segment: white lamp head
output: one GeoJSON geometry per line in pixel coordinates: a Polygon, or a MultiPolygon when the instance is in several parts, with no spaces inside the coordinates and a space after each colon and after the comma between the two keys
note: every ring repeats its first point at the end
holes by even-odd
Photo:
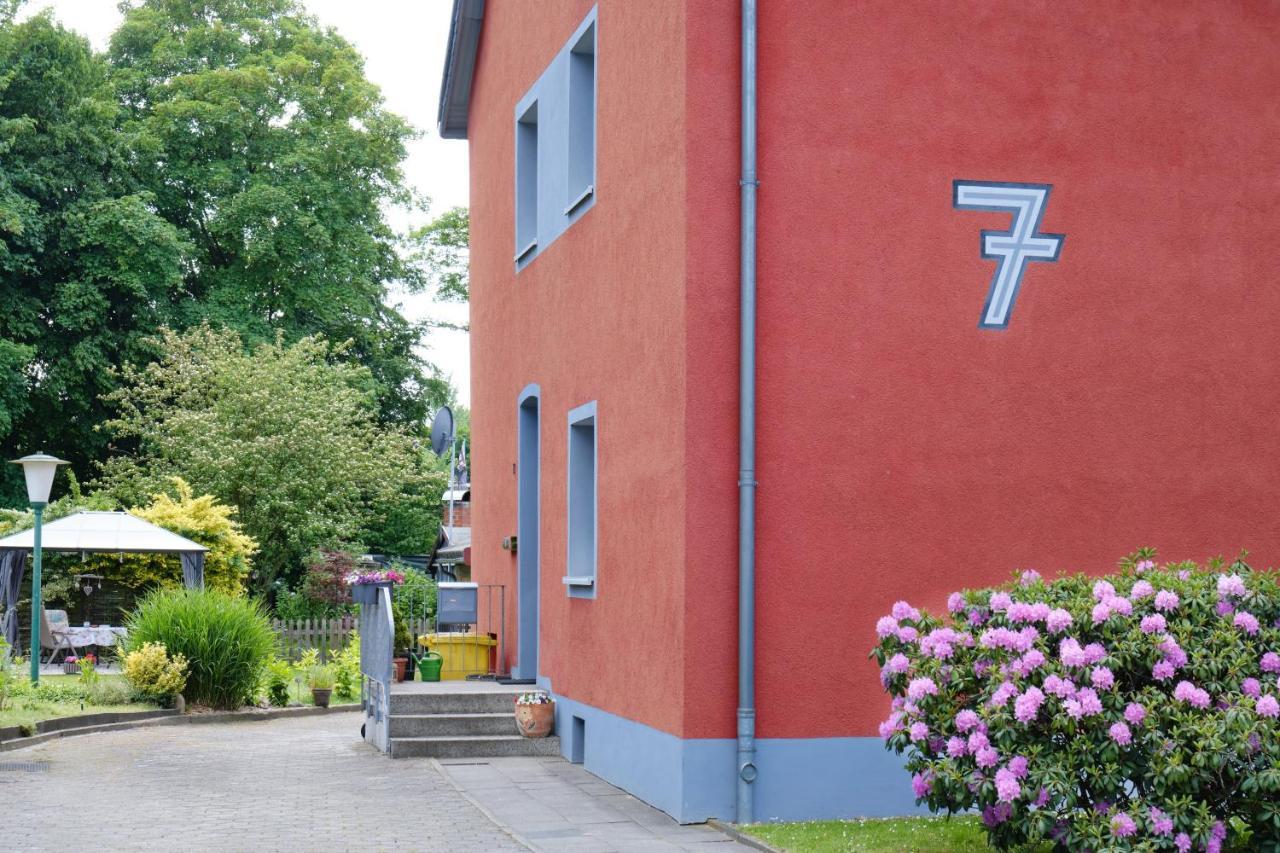
{"type": "Polygon", "coordinates": [[[57,466],[70,463],[40,452],[11,462],[20,465],[24,470],[29,501],[34,504],[47,504],[57,466]]]}

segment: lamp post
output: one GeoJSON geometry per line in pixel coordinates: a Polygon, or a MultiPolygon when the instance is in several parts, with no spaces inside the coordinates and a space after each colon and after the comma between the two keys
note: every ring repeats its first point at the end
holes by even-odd
{"type": "Polygon", "coordinates": [[[41,613],[42,607],[41,592],[42,552],[41,540],[42,516],[49,499],[52,483],[58,466],[69,463],[41,452],[12,461],[23,467],[29,501],[34,512],[33,572],[32,579],[32,617],[30,679],[33,684],[38,683],[39,675],[41,613]]]}

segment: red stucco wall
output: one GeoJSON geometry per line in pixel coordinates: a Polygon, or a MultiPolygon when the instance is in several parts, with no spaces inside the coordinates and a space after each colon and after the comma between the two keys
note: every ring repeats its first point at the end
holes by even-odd
{"type": "MultiPolygon", "coordinates": [[[[796,15],[794,4],[760,4],[759,735],[766,738],[871,735],[887,707],[867,656],[875,620],[899,596],[937,609],[950,590],[1003,580],[1015,568],[1103,571],[1134,546],[1156,544],[1167,558],[1202,557],[1247,545],[1263,565],[1280,556],[1280,462],[1274,437],[1280,387],[1273,328],[1280,314],[1275,247],[1280,244],[1280,32],[1272,3],[997,2],[964,4],[822,0],[796,15]],[[953,210],[953,179],[1053,183],[1041,230],[1067,235],[1059,262],[1030,264],[1007,331],[977,329],[994,264],[980,257],[980,229],[1007,229],[1008,215],[953,210]]],[[[559,693],[687,737],[733,737],[736,681],[738,2],[600,2],[598,204],[519,275],[512,273],[511,109],[591,6],[586,2],[488,4],[472,107],[474,550],[477,577],[514,586],[514,561],[498,544],[515,529],[515,401],[525,383],[539,382],[543,395],[543,668],[559,693]],[[600,599],[588,603],[563,597],[565,412],[595,398],[600,408],[600,599]]]]}
{"type": "MultiPolygon", "coordinates": [[[[1103,571],[1136,545],[1155,544],[1167,558],[1199,558],[1247,545],[1262,565],[1280,557],[1280,455],[1275,434],[1280,388],[1274,329],[1280,314],[1276,251],[1280,243],[1280,22],[1271,3],[830,3],[763,4],[760,24],[759,734],[764,737],[871,735],[887,709],[867,655],[874,621],[898,597],[939,608],[949,590],[1003,580],[1013,568],[1103,571]],[[994,264],[979,257],[979,229],[1008,229],[1009,215],[956,211],[950,201],[954,178],[1054,184],[1041,230],[1067,234],[1059,262],[1031,264],[1006,332],[976,328],[994,264]]],[[[737,3],[693,3],[689,28],[689,299],[688,520],[689,585],[708,595],[703,613],[686,625],[688,736],[733,735],[733,613],[736,360],[711,365],[704,355],[736,346],[737,3]],[[724,700],[695,702],[693,692],[709,684],[724,700]]]]}
{"type": "Polygon", "coordinates": [[[541,666],[557,693],[668,731],[680,731],[683,693],[680,672],[684,550],[683,472],[685,213],[682,205],[685,169],[683,154],[684,38],[682,18],[677,0],[599,3],[596,205],[519,273],[513,272],[513,109],[592,8],[592,2],[487,3],[469,124],[471,146],[474,577],[480,582],[507,585],[509,660],[514,663],[516,559],[501,549],[501,539],[516,531],[516,396],[531,382],[542,387],[541,666]],[[564,588],[567,411],[591,400],[598,401],[599,599],[569,600],[564,588]]]}

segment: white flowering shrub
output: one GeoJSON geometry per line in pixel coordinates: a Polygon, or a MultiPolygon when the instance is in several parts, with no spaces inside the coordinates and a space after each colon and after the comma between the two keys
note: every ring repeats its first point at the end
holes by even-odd
{"type": "Polygon", "coordinates": [[[978,810],[994,847],[1047,842],[1060,850],[1280,851],[1280,586],[1274,573],[1253,571],[1241,559],[1224,569],[1219,559],[1202,569],[1192,562],[1156,566],[1153,551],[1143,550],[1121,561],[1119,574],[1101,579],[1076,576],[1047,581],[1031,570],[1006,587],[951,594],[946,617],[938,618],[899,601],[875,626],[880,641],[871,655],[882,668],[881,681],[892,698],[892,712],[880,728],[888,749],[905,756],[917,799],[935,811],[978,810]]]}

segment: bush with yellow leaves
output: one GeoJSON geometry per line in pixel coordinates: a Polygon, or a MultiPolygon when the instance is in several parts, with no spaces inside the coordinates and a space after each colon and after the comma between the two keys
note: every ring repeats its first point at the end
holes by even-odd
{"type": "Polygon", "coordinates": [[[145,643],[142,647],[124,656],[123,672],[126,679],[136,691],[150,698],[168,699],[181,693],[186,684],[188,661],[181,653],[171,657],[162,643],[145,643]]]}

